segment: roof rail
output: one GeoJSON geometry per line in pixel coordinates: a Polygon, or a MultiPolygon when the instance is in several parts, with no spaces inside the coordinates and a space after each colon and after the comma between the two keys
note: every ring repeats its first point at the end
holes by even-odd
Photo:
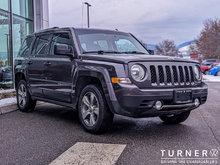
{"type": "Polygon", "coordinates": [[[43,29],[35,32],[38,33],[45,32],[59,28],[60,27],[53,27],[45,29],[43,29]]]}

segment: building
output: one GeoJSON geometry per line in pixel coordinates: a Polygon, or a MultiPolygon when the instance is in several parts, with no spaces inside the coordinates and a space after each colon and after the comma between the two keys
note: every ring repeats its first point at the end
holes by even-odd
{"type": "Polygon", "coordinates": [[[44,28],[47,28],[49,25],[48,0],[0,0],[0,90],[5,89],[13,88],[13,66],[13,60],[17,55],[20,47],[23,41],[27,35],[44,28]]]}

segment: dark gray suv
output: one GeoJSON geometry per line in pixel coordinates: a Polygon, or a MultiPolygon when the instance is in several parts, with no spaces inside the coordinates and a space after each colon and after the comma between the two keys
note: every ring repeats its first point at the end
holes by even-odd
{"type": "Polygon", "coordinates": [[[27,112],[32,111],[35,107],[37,100],[48,102],[69,107],[77,111],[82,125],[88,132],[97,133],[109,129],[112,123],[114,114],[116,114],[133,117],[149,117],[158,116],[165,122],[171,124],[176,124],[185,121],[189,115],[190,111],[205,103],[207,98],[207,85],[202,82],[202,77],[199,63],[195,61],[172,57],[151,55],[141,43],[131,34],[118,31],[94,29],[64,28],[51,28],[27,36],[20,50],[18,57],[15,62],[15,83],[17,94],[17,102],[19,109],[23,112],[27,112]]]}

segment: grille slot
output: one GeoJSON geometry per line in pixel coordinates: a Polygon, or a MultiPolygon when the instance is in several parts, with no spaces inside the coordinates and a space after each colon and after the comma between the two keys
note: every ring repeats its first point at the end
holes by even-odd
{"type": "Polygon", "coordinates": [[[167,78],[167,83],[170,84],[172,83],[171,75],[171,71],[169,66],[165,66],[167,78]]]}
{"type": "Polygon", "coordinates": [[[173,73],[174,83],[175,84],[179,83],[178,82],[178,79],[177,70],[176,66],[172,66],[173,73]]]}
{"type": "Polygon", "coordinates": [[[184,75],[182,66],[177,67],[179,68],[180,82],[180,83],[184,83],[184,75]]]}
{"type": "Polygon", "coordinates": [[[164,75],[163,68],[160,64],[160,66],[158,66],[159,80],[160,84],[163,84],[164,82],[164,75]]]}
{"type": "Polygon", "coordinates": [[[187,66],[184,66],[185,73],[186,77],[186,82],[190,83],[189,82],[189,72],[187,66]]]}
{"type": "Polygon", "coordinates": [[[193,70],[191,65],[189,68],[190,69],[191,81],[192,82],[194,82],[194,75],[193,70]]]}
{"type": "Polygon", "coordinates": [[[156,74],[156,70],[155,66],[150,66],[151,78],[151,83],[154,84],[157,82],[156,74]]]}

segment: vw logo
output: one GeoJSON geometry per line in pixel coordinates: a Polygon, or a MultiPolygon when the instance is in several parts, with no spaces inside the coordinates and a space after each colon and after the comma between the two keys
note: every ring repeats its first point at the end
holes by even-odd
{"type": "Polygon", "coordinates": [[[209,153],[210,156],[213,157],[218,157],[218,150],[216,149],[211,149],[209,153]]]}

